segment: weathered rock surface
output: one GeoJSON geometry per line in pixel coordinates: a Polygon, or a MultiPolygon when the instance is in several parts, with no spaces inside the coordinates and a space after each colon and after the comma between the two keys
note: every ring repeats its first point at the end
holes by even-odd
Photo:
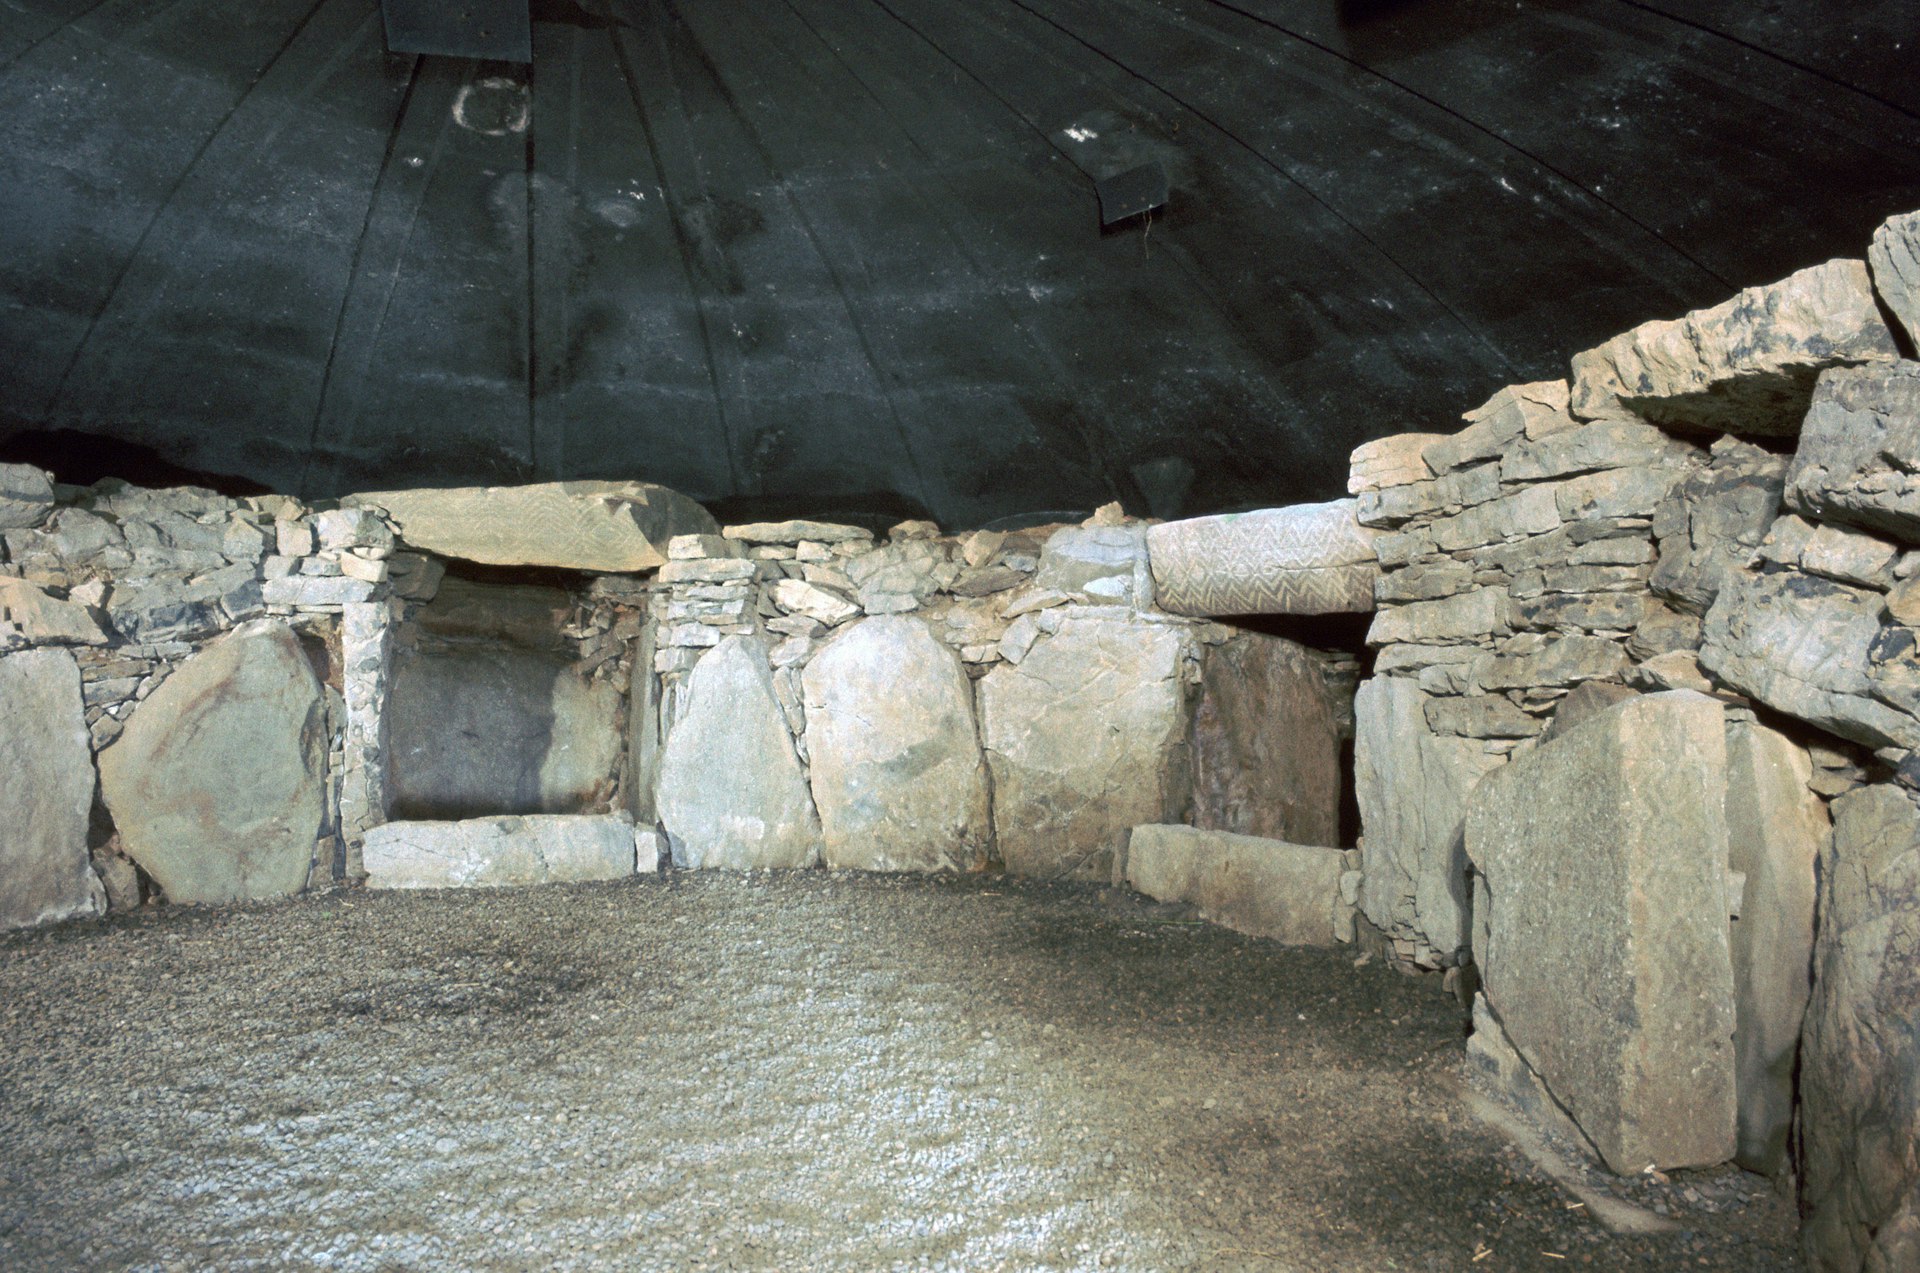
{"type": "Polygon", "coordinates": [[[1835,370],[1820,376],[1795,456],[1786,476],[1786,503],[1809,517],[1851,524],[1920,545],[1920,362],[1902,362],[1835,370]]]}
{"type": "Polygon", "coordinates": [[[80,673],[71,653],[37,649],[0,657],[0,796],[0,929],[50,922],[104,910],[104,897],[89,864],[87,833],[95,781],[83,708],[80,673]]]}
{"type": "Polygon", "coordinates": [[[1711,462],[1676,488],[1655,512],[1653,531],[1659,543],[1659,559],[1650,581],[1652,590],[1683,612],[1704,616],[1728,578],[1745,566],[1779,515],[1787,461],[1752,444],[1727,437],[1713,446],[1711,462]]]}
{"type": "Polygon", "coordinates": [[[1875,288],[1906,332],[1913,345],[1920,346],[1920,210],[1890,217],[1874,234],[1867,257],[1875,288]]]}
{"type": "Polygon", "coordinates": [[[1434,476],[1422,455],[1428,445],[1442,441],[1447,435],[1435,433],[1402,433],[1364,443],[1351,453],[1348,494],[1356,494],[1428,480],[1434,476]]]}
{"type": "Polygon", "coordinates": [[[803,678],[812,788],[822,827],[826,866],[869,870],[967,870],[983,862],[991,837],[987,774],[975,723],[972,686],[958,657],[915,618],[891,616],[865,619],[829,642],[807,665],[803,678]]]}
{"type": "MultiPolygon", "coordinates": [[[[549,815],[448,821],[391,822],[368,831],[363,855],[369,888],[437,888],[492,887],[613,880],[636,873],[636,838],[633,824],[622,816],[577,816],[549,815]]],[[[658,869],[651,859],[645,869],[658,869]]]]}
{"type": "Polygon", "coordinates": [[[1485,947],[1478,951],[1488,1003],[1512,1042],[1616,1172],[1724,1162],[1735,1149],[1734,1004],[1728,925],[1725,733],[1720,705],[1703,695],[1680,692],[1632,698],[1512,763],[1480,784],[1466,816],[1466,847],[1486,886],[1485,947]]]}
{"type": "Polygon", "coordinates": [[[1700,664],[1724,683],[1783,712],[1870,747],[1920,748],[1920,703],[1908,703],[1901,690],[1903,675],[1913,667],[1914,629],[1885,624],[1884,595],[1794,570],[1745,576],[1725,585],[1705,621],[1700,664]]]}
{"type": "Polygon", "coordinates": [[[1576,423],[1568,413],[1569,387],[1565,381],[1548,381],[1504,387],[1480,407],[1465,414],[1466,427],[1433,443],[1424,452],[1425,462],[1434,474],[1442,474],[1524,448],[1528,441],[1541,439],[1575,427],[1576,423]]]}
{"type": "Polygon", "coordinates": [[[1185,520],[1151,527],[1146,536],[1157,604],[1171,612],[1194,615],[1367,613],[1374,609],[1373,588],[1379,573],[1372,529],[1360,525],[1355,516],[1355,501],[1347,500],[1185,520]]]}
{"type": "Polygon", "coordinates": [[[719,528],[713,518],[695,502],[667,488],[641,482],[583,481],[506,487],[484,487],[367,492],[351,496],[346,503],[378,509],[388,517],[406,544],[421,550],[486,564],[538,566],[609,572],[643,571],[665,564],[668,540],[680,534],[715,533],[719,528]]]}
{"type": "Polygon", "coordinates": [[[1729,868],[1744,885],[1737,916],[1730,928],[1735,1000],[1734,1044],[1739,1106],[1736,1159],[1750,1170],[1771,1175],[1787,1169],[1799,1038],[1809,994],[1815,918],[1815,866],[1831,834],[1825,805],[1808,787],[1813,765],[1807,751],[1778,732],[1753,722],[1728,722],[1726,817],[1729,835],[1729,868]]]}
{"type": "Polygon", "coordinates": [[[755,638],[735,635],[722,641],[695,666],[686,686],[686,713],[674,724],[664,744],[657,790],[657,811],[675,847],[674,858],[694,868],[713,867],[740,869],[809,867],[819,859],[822,828],[773,683],[765,646],[755,638]]]}
{"type": "Polygon", "coordinates": [[[248,623],[186,661],[133,713],[120,739],[99,756],[102,796],[117,826],[126,853],[155,879],[174,903],[213,903],[283,896],[299,891],[307,881],[323,816],[323,785],[327,748],[321,687],[298,640],[286,625],[271,620],[248,623]]]}
{"type": "Polygon", "coordinates": [[[1009,870],[1023,875],[1110,879],[1113,856],[1133,826],[1169,821],[1184,803],[1187,773],[1185,700],[1179,676],[1184,636],[1168,624],[1068,615],[1055,636],[1037,643],[1018,664],[1000,664],[979,683],[980,726],[993,781],[996,842],[1009,870]]]}
{"type": "Polygon", "coordinates": [[[1833,838],[1821,864],[1823,884],[1812,999],[1807,1015],[1801,1064],[1803,1237],[1812,1266],[1823,1273],[1888,1273],[1920,1267],[1920,954],[1920,812],[1909,795],[1892,786],[1871,786],[1843,794],[1833,803],[1833,838]]]}
{"type": "Polygon", "coordinates": [[[1624,408],[1660,425],[1741,435],[1792,436],[1799,432],[1816,376],[1826,368],[1896,358],[1895,344],[1876,306],[1864,261],[1834,260],[1798,272],[1774,284],[1747,289],[1725,303],[1675,320],[1650,322],[1573,357],[1572,412],[1590,419],[1624,408]]]}
{"type": "Polygon", "coordinates": [[[1303,846],[1270,839],[1163,824],[1136,826],[1127,840],[1121,881],[1160,901],[1193,903],[1203,918],[1236,931],[1289,944],[1327,946],[1338,944],[1342,918],[1352,911],[1339,892],[1344,858],[1338,849],[1303,846]]]}
{"type": "Polygon", "coordinates": [[[33,528],[44,522],[53,510],[55,499],[50,475],[35,467],[22,464],[0,464],[0,531],[33,528]]]}
{"type": "Polygon", "coordinates": [[[611,797],[620,755],[620,695],[610,684],[582,679],[564,657],[501,644],[406,650],[394,658],[390,699],[391,798],[393,817],[405,820],[454,820],[500,814],[577,813],[603,808],[611,797]]]}
{"type": "Polygon", "coordinates": [[[29,644],[102,645],[109,641],[98,613],[85,605],[55,597],[40,587],[23,579],[0,576],[0,645],[6,641],[6,625],[11,625],[29,644]]]}
{"type": "Polygon", "coordinates": [[[1065,526],[1048,537],[1042,548],[1035,585],[1100,602],[1128,601],[1134,597],[1136,568],[1146,552],[1142,526],[1065,526]]]}
{"type": "Polygon", "coordinates": [[[1431,700],[1410,677],[1378,676],[1362,683],[1355,698],[1355,789],[1362,822],[1365,881],[1361,905],[1368,919],[1391,935],[1425,943],[1444,957],[1467,945],[1466,918],[1469,906],[1462,832],[1467,799],[1484,775],[1504,763],[1474,739],[1435,736],[1426,725],[1425,707],[1431,700]]]}
{"type": "Polygon", "coordinates": [[[1318,659],[1304,647],[1279,637],[1250,633],[1208,650],[1192,722],[1193,820],[1196,827],[1309,845],[1339,844],[1342,786],[1340,716],[1318,659]]]}

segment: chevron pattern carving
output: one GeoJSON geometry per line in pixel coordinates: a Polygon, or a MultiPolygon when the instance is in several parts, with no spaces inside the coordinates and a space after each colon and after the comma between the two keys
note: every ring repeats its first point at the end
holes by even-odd
{"type": "Polygon", "coordinates": [[[1374,608],[1373,584],[1379,573],[1371,530],[1356,522],[1354,499],[1185,520],[1151,527],[1146,539],[1158,606],[1170,612],[1198,616],[1249,614],[1304,615],[1371,612],[1374,608]]]}

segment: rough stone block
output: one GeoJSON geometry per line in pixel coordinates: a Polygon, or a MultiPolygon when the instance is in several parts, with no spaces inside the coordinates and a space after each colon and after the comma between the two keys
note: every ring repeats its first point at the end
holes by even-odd
{"type": "Polygon", "coordinates": [[[1810,517],[1855,525],[1913,544],[1920,544],[1920,362],[1897,363],[1834,370],[1820,376],[1797,450],[1786,476],[1785,500],[1788,506],[1810,517]]]}
{"type": "Polygon", "coordinates": [[[496,887],[621,879],[636,874],[636,836],[633,824],[623,816],[559,816],[552,815],[448,821],[391,822],[368,831],[363,852],[368,887],[393,889],[496,887]]]}
{"type": "Polygon", "coordinates": [[[1913,629],[1884,624],[1884,595],[1796,571],[1747,575],[1727,584],[1704,620],[1700,664],[1726,684],[1781,711],[1873,748],[1895,747],[1910,750],[1920,747],[1920,724],[1899,685],[1913,665],[1913,629]]]}
{"type": "Polygon", "coordinates": [[[70,645],[102,645],[110,641],[99,614],[91,607],[55,597],[40,587],[23,579],[0,576],[0,622],[12,624],[30,644],[70,645]]]}
{"type": "Polygon", "coordinates": [[[351,496],[345,503],[378,509],[390,520],[404,542],[415,549],[486,564],[537,566],[616,573],[649,570],[666,563],[665,546],[675,535],[711,533],[719,529],[711,516],[695,502],[667,488],[641,482],[581,481],[519,486],[369,492],[351,496]]]}
{"type": "Polygon", "coordinates": [[[119,739],[99,756],[102,797],[113,816],[125,852],[162,886],[169,900],[180,903],[213,903],[284,896],[301,890],[308,880],[323,816],[325,762],[328,748],[321,687],[293,631],[274,620],[246,624],[186,661],[135,711],[119,739]]]}
{"type": "Polygon", "coordinates": [[[1822,855],[1822,886],[1812,997],[1806,1016],[1801,1059],[1803,1238],[1812,1267],[1822,1273],[1888,1273],[1920,1267],[1920,935],[1920,812],[1910,794],[1885,784],[1854,790],[1834,800],[1832,846],[1822,855]]]}
{"type": "Polygon", "coordinates": [[[1895,344],[1876,306],[1864,261],[1834,260],[1798,272],[1774,284],[1747,289],[1725,303],[1675,320],[1650,322],[1573,358],[1573,413],[1593,419],[1624,407],[1660,425],[1719,433],[1788,436],[1798,434],[1817,374],[1830,367],[1896,358],[1895,344]]]}
{"type": "Polygon", "coordinates": [[[1352,911],[1340,892],[1345,859],[1339,850],[1162,823],[1133,828],[1128,838],[1120,881],[1159,901],[1192,903],[1204,919],[1240,932],[1293,945],[1330,946],[1339,944],[1340,919],[1352,911]]]}
{"type": "Polygon", "coordinates": [[[1427,480],[1434,476],[1421,455],[1428,445],[1442,441],[1447,435],[1434,433],[1402,433],[1364,443],[1351,453],[1347,492],[1352,495],[1427,480]]]}
{"type": "Polygon", "coordinates": [[[1379,611],[1366,636],[1368,645],[1379,646],[1401,643],[1433,643],[1466,642],[1510,633],[1510,599],[1506,588],[1482,588],[1443,599],[1412,603],[1379,611]]]}
{"type": "Polygon", "coordinates": [[[104,894],[90,867],[87,839],[95,782],[78,665],[67,651],[35,650],[0,657],[0,775],[0,906],[0,929],[50,922],[104,910],[104,894]]]}
{"type": "Polygon", "coordinates": [[[1488,777],[1475,793],[1466,818],[1466,849],[1485,882],[1489,907],[1481,964],[1488,1004],[1517,1049],[1616,1172],[1719,1163],[1734,1153],[1736,1102],[1733,985],[1728,926],[1725,728],[1719,703],[1703,696],[1682,692],[1639,697],[1620,704],[1488,777]]]}
{"type": "Polygon", "coordinates": [[[1318,657],[1303,646],[1276,636],[1245,634],[1206,651],[1192,728],[1193,822],[1197,827],[1312,845],[1333,845],[1339,841],[1342,791],[1340,713],[1318,657]]]}
{"type": "Polygon", "coordinates": [[[1037,643],[1019,662],[998,664],[979,684],[980,722],[995,794],[993,813],[999,850],[1009,870],[1023,875],[1111,879],[1113,855],[1132,826],[1168,821],[1185,804],[1187,713],[1179,674],[1185,645],[1183,633],[1167,624],[1069,615],[1053,637],[1037,643]]]}
{"type": "Polygon", "coordinates": [[[1427,696],[1409,677],[1377,676],[1361,684],[1355,698],[1355,788],[1362,823],[1365,882],[1361,903],[1368,919],[1394,937],[1423,941],[1444,956],[1466,946],[1467,881],[1461,834],[1467,796],[1484,775],[1504,762],[1475,739],[1435,736],[1426,725],[1427,696]]]}
{"type": "Polygon", "coordinates": [[[766,648],[758,638],[732,635],[700,660],[686,683],[684,711],[666,737],[660,763],[656,807],[673,846],[675,860],[693,868],[805,868],[818,862],[822,829],[785,715],[776,694],[766,648]]]}
{"type": "Polygon", "coordinates": [[[1529,438],[1541,438],[1575,427],[1575,421],[1567,414],[1569,387],[1565,381],[1550,381],[1504,387],[1485,404],[1465,414],[1467,427],[1428,446],[1423,458],[1435,474],[1443,474],[1477,462],[1501,456],[1529,438]]]}
{"type": "Polygon", "coordinates": [[[1613,468],[1666,466],[1696,457],[1698,450],[1645,422],[1631,419],[1606,419],[1548,436],[1540,441],[1521,443],[1511,448],[1500,462],[1502,482],[1535,482],[1613,468]]]}
{"type": "Polygon", "coordinates": [[[1654,592],[1687,613],[1704,616],[1728,578],[1745,566],[1780,513],[1787,461],[1750,443],[1728,438],[1714,445],[1709,463],[1675,488],[1655,513],[1654,532],[1659,542],[1659,561],[1649,584],[1654,592]]]}
{"type": "Polygon", "coordinates": [[[608,683],[583,679],[564,656],[502,645],[467,644],[402,652],[394,661],[389,704],[390,798],[393,815],[399,819],[448,820],[499,814],[580,813],[602,805],[611,795],[620,752],[618,721],[621,695],[608,683]]]}
{"type": "Polygon", "coordinates": [[[1142,526],[1074,526],[1061,529],[1050,535],[1042,547],[1036,583],[1039,587],[1107,601],[1130,600],[1133,596],[1134,572],[1146,551],[1142,526]]]}
{"type": "Polygon", "coordinates": [[[1867,257],[1874,285],[1879,295],[1904,329],[1912,345],[1920,348],[1920,210],[1890,217],[1874,234],[1867,257]]]}
{"type": "Polygon", "coordinates": [[[1153,526],[1145,534],[1157,605],[1170,612],[1198,616],[1263,614],[1298,615],[1371,612],[1374,587],[1379,574],[1373,543],[1376,533],[1355,521],[1355,502],[1348,500],[1193,519],[1153,526]]]}
{"type": "Polygon", "coordinates": [[[1484,463],[1471,468],[1450,472],[1432,480],[1360,493],[1356,501],[1356,521],[1367,527],[1394,527],[1414,519],[1455,511],[1496,498],[1501,494],[1497,464],[1484,463]]]}
{"type": "Polygon", "coordinates": [[[803,681],[812,788],[824,839],[823,860],[827,866],[868,870],[970,870],[984,861],[991,837],[987,775],[974,714],[973,688],[958,658],[917,619],[889,616],[865,619],[830,641],[805,667],[803,681]]]}
{"type": "Polygon", "coordinates": [[[53,511],[55,500],[51,476],[43,470],[25,464],[0,464],[0,531],[28,529],[41,525],[53,511]]]}
{"type": "Polygon", "coordinates": [[[1523,536],[1544,534],[1559,529],[1563,520],[1557,506],[1555,489],[1548,485],[1528,488],[1433,522],[1429,528],[1437,548],[1444,552],[1454,553],[1523,536]]]}

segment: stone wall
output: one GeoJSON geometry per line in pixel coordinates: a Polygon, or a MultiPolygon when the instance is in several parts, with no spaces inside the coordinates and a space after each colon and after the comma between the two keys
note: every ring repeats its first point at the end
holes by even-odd
{"type": "Polygon", "coordinates": [[[1504,388],[1452,433],[1402,434],[1354,453],[1356,519],[1378,531],[1374,674],[1356,695],[1356,790],[1363,820],[1361,906],[1408,969],[1476,966],[1475,1061],[1535,1112],[1548,1107],[1618,1171],[1735,1159],[1756,1171],[1801,1173],[1810,1259],[1818,1269],[1906,1268],[1920,1251],[1916,1162],[1913,934],[1920,922],[1911,876],[1920,841],[1920,365],[1899,357],[1920,332],[1893,333],[1886,316],[1910,320],[1916,218],[1884,225],[1865,261],[1832,261],[1678,320],[1650,323],[1572,358],[1570,379],[1504,388]]]}

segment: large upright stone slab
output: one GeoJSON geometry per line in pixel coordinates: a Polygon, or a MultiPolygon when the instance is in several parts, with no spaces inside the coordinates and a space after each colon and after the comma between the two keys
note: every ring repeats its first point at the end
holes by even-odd
{"type": "Polygon", "coordinates": [[[1786,475],[1786,504],[1809,517],[1852,524],[1913,544],[1920,544],[1920,430],[1920,362],[1902,362],[1830,371],[1819,379],[1794,459],[1786,475]]]}
{"type": "Polygon", "coordinates": [[[0,928],[26,926],[104,910],[104,895],[90,868],[87,836],[94,781],[78,666],[69,652],[35,650],[0,657],[0,928]]]}
{"type": "Polygon", "coordinates": [[[982,862],[992,839],[986,771],[975,722],[972,686],[957,655],[916,618],[885,616],[866,619],[842,632],[813,657],[802,674],[812,789],[821,820],[826,866],[867,870],[968,870],[982,862]]]}
{"type": "Polygon", "coordinates": [[[1911,795],[1889,785],[1852,790],[1835,801],[1833,839],[1821,865],[1823,882],[1812,1001],[1807,1014],[1801,1065],[1803,1238],[1812,1267],[1822,1273],[1888,1273],[1920,1267],[1920,812],[1911,795]]]}
{"type": "Polygon", "coordinates": [[[1450,956],[1467,946],[1469,900],[1462,832],[1468,796],[1485,774],[1505,763],[1475,738],[1439,736],[1428,727],[1425,708],[1430,699],[1410,677],[1380,676],[1361,683],[1355,699],[1355,789],[1361,817],[1365,880],[1361,905],[1368,919],[1394,937],[1426,943],[1438,956],[1450,956]]]}
{"type": "Polygon", "coordinates": [[[1001,856],[1012,873],[1044,877],[1111,878],[1113,856],[1133,826],[1172,821],[1185,801],[1187,711],[1179,675],[1184,635],[1167,624],[1069,615],[1056,635],[1037,644],[1019,663],[999,665],[979,683],[981,729],[993,781],[995,830],[1001,856]]]}
{"type": "Polygon", "coordinates": [[[1339,844],[1342,783],[1340,715],[1319,659],[1304,647],[1279,637],[1249,632],[1207,652],[1193,720],[1193,822],[1196,827],[1309,845],[1339,844]]]}
{"type": "Polygon", "coordinates": [[[1165,824],[1134,827],[1127,842],[1119,881],[1160,901],[1192,903],[1205,919],[1240,932],[1293,945],[1331,946],[1340,943],[1340,932],[1351,928],[1351,910],[1339,891],[1345,856],[1337,849],[1292,844],[1274,840],[1165,824]]]}
{"type": "Polygon", "coordinates": [[[1374,608],[1373,585],[1379,574],[1374,531],[1357,522],[1354,499],[1169,522],[1147,529],[1147,549],[1158,606],[1174,613],[1202,616],[1262,614],[1299,615],[1371,612],[1374,608]]]}
{"type": "Polygon", "coordinates": [[[393,524],[403,542],[416,549],[485,564],[539,566],[618,573],[648,570],[665,564],[667,541],[679,534],[718,534],[718,524],[700,505],[671,489],[643,482],[577,481],[506,487],[481,487],[365,492],[348,497],[346,504],[379,509],[393,524]]]}
{"type": "Polygon", "coordinates": [[[1483,780],[1468,809],[1465,846],[1486,887],[1485,946],[1478,951],[1487,1002],[1514,1045],[1616,1173],[1720,1163],[1734,1154],[1736,1111],[1733,984],[1728,928],[1725,726],[1718,701],[1679,690],[1626,700],[1483,780]]]}
{"type": "Polygon", "coordinates": [[[1840,259],[1804,269],[1777,283],[1745,290],[1727,302],[1677,319],[1650,322],[1572,358],[1572,411],[1589,419],[1627,409],[1657,424],[1699,431],[1792,437],[1799,432],[1816,377],[1826,368],[1895,359],[1897,349],[1876,305],[1864,261],[1840,259]]]}
{"type": "Polygon", "coordinates": [[[1729,837],[1729,867],[1743,886],[1730,937],[1735,999],[1735,1058],[1739,1101],[1737,1160],[1750,1170],[1773,1176],[1787,1168],[1800,1032],[1809,996],[1815,920],[1816,860],[1828,843],[1830,828],[1825,804],[1808,787],[1813,765],[1807,750],[1776,731],[1754,722],[1730,722],[1727,727],[1728,784],[1725,805],[1729,837]]]}
{"type": "Polygon", "coordinates": [[[404,820],[454,820],[500,814],[556,814],[604,811],[613,797],[621,756],[621,695],[609,682],[583,679],[565,657],[508,645],[477,644],[411,649],[394,657],[388,701],[388,796],[392,817],[404,820]]]}
{"type": "MultiPolygon", "coordinates": [[[[364,860],[368,888],[438,888],[522,886],[548,883],[608,881],[636,874],[635,826],[623,816],[538,815],[435,822],[393,822],[371,829],[365,837],[364,860]]],[[[649,873],[658,868],[651,858],[644,866],[649,873]]]]}
{"type": "Polygon", "coordinates": [[[99,756],[102,795],[119,831],[124,851],[156,880],[174,903],[213,903],[284,896],[299,891],[307,881],[322,819],[327,741],[320,685],[293,631],[272,620],[246,624],[186,661],[133,713],[122,736],[99,756]]]}
{"type": "Polygon", "coordinates": [[[657,791],[657,811],[675,847],[675,857],[693,868],[714,867],[740,869],[809,867],[817,862],[821,844],[821,825],[774,687],[766,650],[756,638],[734,635],[723,640],[696,665],[685,687],[686,709],[665,740],[657,791]]]}

